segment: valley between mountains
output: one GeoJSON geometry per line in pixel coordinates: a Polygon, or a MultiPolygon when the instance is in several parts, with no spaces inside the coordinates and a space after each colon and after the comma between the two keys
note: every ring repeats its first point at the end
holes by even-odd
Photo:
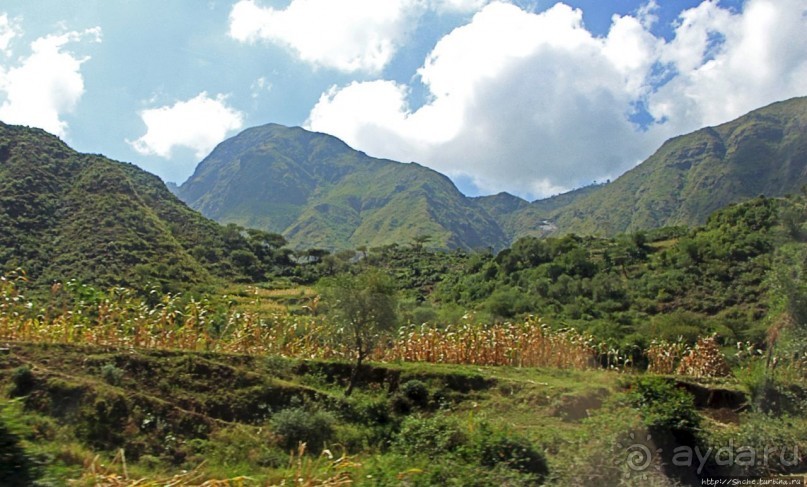
{"type": "Polygon", "coordinates": [[[763,107],[735,120],[668,140],[651,157],[613,181],[530,202],[506,193],[465,197],[449,178],[419,164],[372,158],[329,135],[273,124],[251,128],[220,143],[181,186],[168,184],[134,165],[78,152],[44,130],[0,123],[0,486],[218,486],[247,485],[490,486],[593,485],[678,487],[737,477],[798,482],[807,472],[807,100],[794,98],[763,107]]]}

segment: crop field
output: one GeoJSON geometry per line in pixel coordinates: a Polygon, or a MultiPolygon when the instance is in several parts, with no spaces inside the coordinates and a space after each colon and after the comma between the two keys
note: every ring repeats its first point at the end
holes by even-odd
{"type": "MultiPolygon", "coordinates": [[[[314,359],[351,358],[350,350],[328,339],[330,335],[327,317],[316,314],[318,298],[310,289],[264,290],[252,287],[226,296],[232,302],[222,311],[207,301],[185,300],[169,294],[160,297],[152,304],[126,289],[117,288],[95,301],[80,301],[70,309],[59,309],[51,302],[36,314],[33,305],[16,292],[13,279],[5,278],[0,311],[0,340],[87,345],[122,348],[169,349],[281,356],[314,359]]],[[[581,369],[595,366],[597,351],[592,339],[571,330],[554,331],[536,318],[520,322],[489,326],[467,323],[439,328],[429,325],[403,327],[374,351],[370,358],[377,361],[400,361],[483,365],[544,366],[581,369]]]]}

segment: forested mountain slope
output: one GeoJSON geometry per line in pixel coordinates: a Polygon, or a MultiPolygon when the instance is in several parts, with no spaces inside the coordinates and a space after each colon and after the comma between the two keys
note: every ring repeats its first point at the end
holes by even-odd
{"type": "Polygon", "coordinates": [[[110,160],[102,156],[77,153],[56,137],[41,130],[0,123],[0,267],[5,271],[22,269],[35,284],[47,285],[52,282],[73,279],[100,286],[124,285],[142,289],[153,285],[168,290],[181,290],[211,283],[215,278],[244,279],[250,271],[243,264],[251,249],[248,241],[238,229],[223,227],[186,206],[169,191],[159,178],[132,165],[110,160]]]}
{"type": "Polygon", "coordinates": [[[200,163],[195,172],[178,190],[178,195],[192,207],[215,220],[282,233],[296,247],[319,247],[334,249],[410,242],[419,236],[429,236],[433,246],[474,248],[490,246],[501,248],[508,242],[500,227],[483,209],[460,193],[447,177],[415,163],[406,164],[373,158],[352,149],[335,137],[302,129],[271,124],[249,129],[222,143],[200,163]]]}
{"type": "Polygon", "coordinates": [[[674,225],[702,225],[711,213],[730,204],[762,195],[779,196],[796,193],[807,181],[807,98],[795,98],[761,108],[735,120],[715,127],[709,127],[669,140],[647,160],[609,184],[602,186],[545,216],[557,227],[557,233],[567,233],[613,235],[618,233],[674,225]]]}

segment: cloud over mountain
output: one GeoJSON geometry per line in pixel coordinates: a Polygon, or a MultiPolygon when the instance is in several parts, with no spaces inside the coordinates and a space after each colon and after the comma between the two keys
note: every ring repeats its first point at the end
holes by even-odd
{"type": "Polygon", "coordinates": [[[670,41],[655,33],[652,1],[632,15],[614,16],[607,36],[595,36],[584,26],[582,12],[560,3],[541,13],[530,13],[510,3],[494,2],[481,9],[468,24],[454,29],[436,44],[418,72],[418,79],[405,83],[382,79],[331,86],[311,111],[306,127],[333,134],[372,155],[400,160],[416,160],[448,174],[469,177],[483,193],[505,189],[529,196],[544,196],[599,179],[615,177],[644,158],[665,138],[710,123],[718,123],[775,100],[807,93],[807,21],[805,0],[748,0],[740,12],[723,8],[711,0],[681,13],[670,41]],[[420,82],[427,92],[426,103],[415,107],[411,95],[420,82]]]}
{"type": "Polygon", "coordinates": [[[720,8],[717,2],[704,2],[698,6],[682,13],[673,40],[660,46],[658,61],[666,66],[671,80],[656,90],[647,100],[651,114],[658,120],[668,120],[680,133],[701,125],[714,125],[735,117],[754,108],[774,101],[807,94],[807,0],[748,0],[740,14],[720,8]]]}
{"type": "MultiPolygon", "coordinates": [[[[96,27],[80,31],[72,31],[60,34],[52,34],[37,38],[30,45],[30,54],[15,61],[0,62],[0,119],[8,123],[30,125],[39,127],[63,137],[67,134],[68,124],[63,118],[64,115],[72,112],[85,91],[84,78],[80,67],[90,57],[80,57],[66,49],[68,45],[88,40],[92,42],[101,42],[101,29],[96,27]]],[[[11,42],[18,34],[18,29],[13,20],[9,20],[7,15],[1,15],[0,20],[0,51],[4,52],[9,59],[12,55],[11,42]]]]}
{"type": "Polygon", "coordinates": [[[180,147],[192,149],[198,158],[204,157],[230,133],[243,127],[243,114],[227,104],[227,96],[220,94],[210,98],[205,91],[186,101],[178,101],[173,104],[141,111],[140,115],[147,128],[147,132],[139,138],[130,142],[134,149],[145,155],[155,155],[170,159],[173,149],[180,147]]]}
{"type": "Polygon", "coordinates": [[[390,61],[422,15],[428,11],[445,12],[462,12],[475,11],[483,6],[488,0],[385,0],[344,0],[337,2],[330,0],[293,0],[284,10],[261,6],[253,0],[241,0],[234,5],[230,14],[229,35],[237,41],[251,43],[259,40],[276,43],[289,48],[297,54],[300,59],[316,66],[326,67],[346,72],[360,71],[379,74],[390,61]]]}

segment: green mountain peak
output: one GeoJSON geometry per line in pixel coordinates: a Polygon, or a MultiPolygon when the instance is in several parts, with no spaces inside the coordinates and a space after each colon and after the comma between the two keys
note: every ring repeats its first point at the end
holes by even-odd
{"type": "Polygon", "coordinates": [[[611,183],[584,188],[552,198],[533,202],[529,207],[504,216],[513,228],[514,236],[530,234],[537,218],[545,218],[554,227],[550,233],[570,233],[611,235],[666,226],[703,224],[711,213],[732,203],[747,200],[759,195],[778,196],[797,193],[807,182],[807,96],[775,103],[718,126],[705,128],[666,141],[652,156],[611,183]]]}
{"type": "Polygon", "coordinates": [[[321,247],[331,249],[407,243],[418,235],[430,235],[435,246],[471,248],[492,246],[500,249],[509,242],[498,224],[482,207],[467,199],[446,176],[415,163],[403,163],[370,157],[332,136],[273,124],[249,129],[223,142],[198,165],[196,172],[179,188],[178,195],[192,207],[219,221],[281,233],[296,247],[321,247]]]}

